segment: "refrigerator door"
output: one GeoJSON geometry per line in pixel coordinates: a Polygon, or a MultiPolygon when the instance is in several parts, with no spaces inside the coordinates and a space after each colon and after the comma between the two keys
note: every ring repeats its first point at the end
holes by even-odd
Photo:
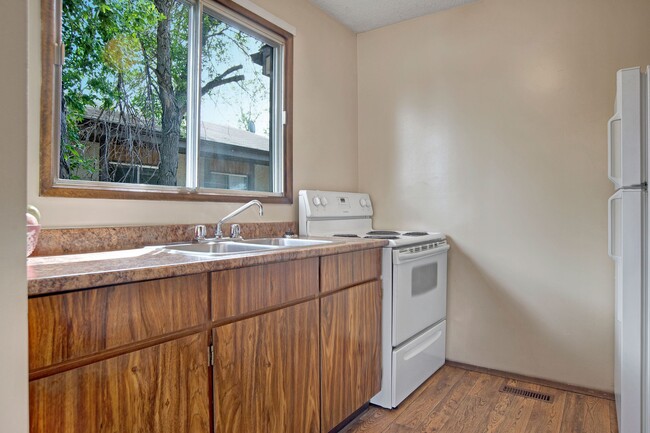
{"type": "Polygon", "coordinates": [[[644,279],[644,224],[643,220],[647,193],[642,189],[618,190],[609,200],[609,254],[615,263],[615,392],[619,432],[634,433],[641,433],[642,408],[641,399],[642,366],[643,310],[642,304],[644,279]]]}
{"type": "Polygon", "coordinates": [[[642,99],[641,68],[631,68],[617,71],[617,90],[614,116],[608,121],[608,176],[617,188],[641,185],[646,180],[643,173],[642,150],[642,99]]]}
{"type": "MultiPolygon", "coordinates": [[[[646,200],[645,231],[645,252],[646,262],[645,285],[645,295],[643,313],[645,322],[644,331],[645,332],[643,354],[644,359],[643,366],[644,369],[643,374],[644,378],[643,383],[642,397],[643,433],[650,433],[650,280],[649,276],[650,272],[650,211],[648,211],[648,203],[646,200]]],[[[644,125],[646,157],[646,173],[650,164],[650,66],[647,66],[645,76],[642,82],[643,89],[645,97],[645,116],[644,125]]]]}

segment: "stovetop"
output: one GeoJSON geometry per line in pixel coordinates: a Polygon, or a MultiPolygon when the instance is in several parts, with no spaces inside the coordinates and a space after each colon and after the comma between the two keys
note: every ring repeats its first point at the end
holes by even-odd
{"type": "Polygon", "coordinates": [[[445,239],[444,235],[440,233],[417,231],[404,231],[382,230],[371,230],[352,233],[334,233],[322,234],[322,236],[352,238],[358,238],[375,239],[388,240],[391,247],[397,246],[410,245],[418,243],[437,241],[445,239]]]}
{"type": "Polygon", "coordinates": [[[445,236],[441,233],[410,230],[379,230],[374,228],[372,219],[374,212],[373,204],[369,195],[364,193],[339,192],[311,190],[300,190],[299,195],[299,229],[301,235],[314,236],[377,239],[387,240],[390,247],[408,246],[445,240],[445,236]]]}

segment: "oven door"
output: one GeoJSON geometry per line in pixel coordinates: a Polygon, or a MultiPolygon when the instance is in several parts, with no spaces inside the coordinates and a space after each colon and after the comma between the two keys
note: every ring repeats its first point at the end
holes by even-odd
{"type": "Polygon", "coordinates": [[[412,247],[398,248],[393,251],[393,311],[392,346],[396,347],[430,326],[446,318],[447,255],[448,244],[429,244],[412,247]]]}

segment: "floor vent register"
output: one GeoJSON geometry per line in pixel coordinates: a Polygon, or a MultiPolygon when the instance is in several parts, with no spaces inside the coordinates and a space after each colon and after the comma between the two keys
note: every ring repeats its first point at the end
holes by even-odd
{"type": "Polygon", "coordinates": [[[550,403],[553,399],[551,395],[546,394],[521,388],[505,385],[501,387],[500,392],[507,393],[526,398],[530,398],[550,403]]]}

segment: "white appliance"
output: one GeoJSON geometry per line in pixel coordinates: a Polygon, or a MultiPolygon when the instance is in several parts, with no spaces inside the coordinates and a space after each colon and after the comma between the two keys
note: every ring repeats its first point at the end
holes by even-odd
{"type": "Polygon", "coordinates": [[[615,114],[608,122],[608,175],[617,190],[608,202],[609,220],[609,254],[615,263],[615,393],[619,433],[650,433],[649,387],[650,355],[650,329],[648,323],[648,271],[650,263],[648,252],[649,237],[648,230],[650,217],[647,188],[649,159],[648,145],[649,67],[646,71],[636,68],[623,69],[617,72],[617,94],[615,104],[615,114]]]}
{"type": "Polygon", "coordinates": [[[445,363],[447,273],[447,252],[449,248],[444,234],[418,231],[375,230],[372,223],[373,209],[369,194],[324,191],[300,190],[299,195],[299,230],[301,235],[314,236],[385,239],[390,244],[382,250],[382,389],[370,402],[386,408],[396,408],[403,400],[445,363]]]}

